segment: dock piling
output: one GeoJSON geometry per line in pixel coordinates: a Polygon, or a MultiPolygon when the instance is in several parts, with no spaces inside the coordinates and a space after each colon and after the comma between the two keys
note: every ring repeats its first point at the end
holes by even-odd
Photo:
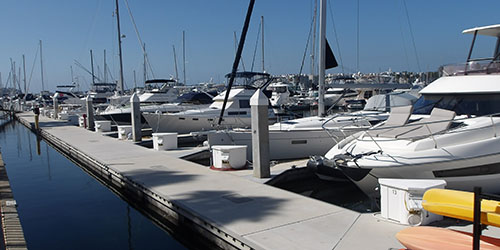
{"type": "Polygon", "coordinates": [[[270,177],[269,133],[268,122],[268,99],[259,88],[250,99],[251,113],[252,146],[253,154],[253,176],[259,178],[266,178],[270,177]]]}
{"type": "Polygon", "coordinates": [[[57,94],[55,94],[52,99],[53,99],[53,103],[54,115],[54,119],[57,119],[58,115],[59,108],[58,105],[57,94]]]}
{"type": "Polygon", "coordinates": [[[139,98],[135,92],[131,97],[130,99],[131,107],[131,114],[132,134],[133,140],[134,142],[138,142],[142,141],[142,128],[141,119],[140,102],[139,98]]]}
{"type": "Polygon", "coordinates": [[[87,108],[86,111],[88,130],[94,131],[95,129],[94,119],[93,100],[89,95],[86,99],[86,104],[87,108]]]}

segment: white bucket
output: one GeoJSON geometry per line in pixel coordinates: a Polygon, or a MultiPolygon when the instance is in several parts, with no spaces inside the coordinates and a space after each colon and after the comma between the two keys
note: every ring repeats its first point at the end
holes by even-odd
{"type": "Polygon", "coordinates": [[[100,132],[98,133],[107,132],[111,131],[111,121],[95,121],[95,132],[100,132]]]}
{"type": "Polygon", "coordinates": [[[212,147],[213,167],[217,169],[243,169],[246,165],[246,157],[247,145],[217,145],[212,147]]]}
{"type": "Polygon", "coordinates": [[[153,148],[158,151],[164,150],[175,149],[177,148],[177,133],[154,133],[152,134],[153,140],[153,148]]]}
{"type": "Polygon", "coordinates": [[[126,140],[130,138],[128,137],[132,137],[128,135],[132,133],[132,126],[128,125],[124,125],[122,126],[118,126],[118,139],[121,140],[126,140]]]}

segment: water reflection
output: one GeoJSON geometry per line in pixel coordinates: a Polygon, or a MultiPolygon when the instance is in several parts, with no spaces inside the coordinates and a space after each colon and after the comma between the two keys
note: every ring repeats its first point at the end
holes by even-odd
{"type": "Polygon", "coordinates": [[[0,119],[0,146],[18,208],[19,214],[29,249],[185,249],[182,245],[140,213],[118,197],[70,161],[53,149],[22,125],[18,123],[0,119]],[[34,149],[37,153],[33,154],[34,149]]]}

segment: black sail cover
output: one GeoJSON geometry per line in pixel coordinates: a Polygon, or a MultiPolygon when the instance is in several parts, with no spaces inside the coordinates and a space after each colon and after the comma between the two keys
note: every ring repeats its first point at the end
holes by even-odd
{"type": "Polygon", "coordinates": [[[332,50],[328,42],[329,41],[325,39],[326,41],[326,49],[325,54],[326,52],[325,65],[325,69],[328,69],[333,68],[338,66],[338,64],[336,60],[332,50]]]}

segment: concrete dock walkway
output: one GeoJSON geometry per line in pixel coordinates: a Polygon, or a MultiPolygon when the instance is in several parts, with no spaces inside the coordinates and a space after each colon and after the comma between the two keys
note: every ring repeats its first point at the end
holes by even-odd
{"type": "MultiPolygon", "coordinates": [[[[402,248],[394,236],[398,231],[406,227],[382,220],[373,214],[362,214],[267,185],[262,184],[240,173],[234,173],[211,170],[204,166],[175,157],[173,153],[157,151],[139,146],[129,141],[122,141],[77,127],[67,125],[63,122],[50,119],[42,116],[40,120],[41,133],[44,138],[64,150],[65,154],[101,168],[102,175],[134,192],[149,196],[148,202],[165,210],[165,216],[179,218],[179,223],[186,219],[194,223],[205,237],[212,238],[215,244],[225,248],[258,249],[377,249],[402,248]]],[[[17,114],[20,121],[29,127],[34,120],[32,113],[17,114]]]]}

